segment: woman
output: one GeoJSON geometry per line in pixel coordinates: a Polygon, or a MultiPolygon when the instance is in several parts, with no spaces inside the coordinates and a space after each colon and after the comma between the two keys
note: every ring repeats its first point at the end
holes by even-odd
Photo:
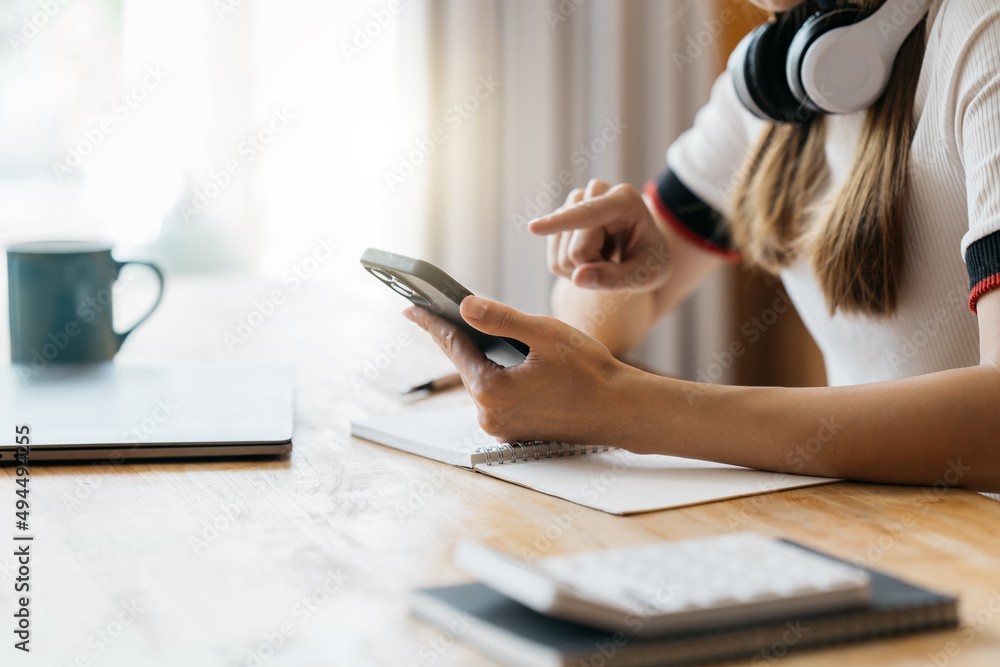
{"type": "MultiPolygon", "coordinates": [[[[531,232],[548,237],[548,266],[559,277],[552,298],[557,319],[529,315],[497,302],[471,296],[462,303],[462,316],[479,331],[521,339],[532,348],[526,363],[506,370],[491,363],[459,331],[422,309],[409,309],[406,316],[430,332],[458,367],[477,404],[482,428],[502,440],[540,439],[613,444],[633,451],[707,459],[761,469],[889,483],[960,486],[1000,492],[1000,290],[1000,184],[1000,8],[994,0],[933,0],[927,18],[905,40],[884,93],[869,110],[843,115],[818,115],[805,123],[762,122],[741,105],[730,76],[721,76],[694,126],[668,150],[666,172],[641,195],[628,185],[612,186],[597,180],[571,194],[562,209],[530,223],[531,232]],[[616,360],[643,339],[655,322],[689,296],[710,273],[734,257],[778,274],[824,354],[831,386],[820,388],[728,387],[680,381],[644,373],[616,360]]],[[[801,0],[752,0],[795,28],[818,6],[801,0]]],[[[871,13],[885,0],[849,0],[843,4],[871,13]]]]}

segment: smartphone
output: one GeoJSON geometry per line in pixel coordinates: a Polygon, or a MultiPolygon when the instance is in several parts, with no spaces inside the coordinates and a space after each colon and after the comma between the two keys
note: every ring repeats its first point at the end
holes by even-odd
{"type": "Polygon", "coordinates": [[[362,265],[369,273],[415,305],[422,307],[449,321],[466,334],[490,360],[505,367],[514,366],[524,361],[529,351],[528,345],[510,338],[488,335],[473,328],[462,318],[459,307],[463,299],[473,294],[443,271],[428,262],[373,248],[367,248],[360,259],[362,265]]]}

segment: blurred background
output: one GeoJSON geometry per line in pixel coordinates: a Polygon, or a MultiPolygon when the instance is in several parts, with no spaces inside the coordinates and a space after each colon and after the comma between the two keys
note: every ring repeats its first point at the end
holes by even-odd
{"type": "MultiPolygon", "coordinates": [[[[536,313],[548,313],[551,281],[544,264],[544,240],[527,234],[525,222],[560,205],[570,190],[594,177],[641,186],[663,168],[666,148],[692,121],[736,41],[765,17],[745,0],[225,0],[5,0],[0,31],[0,243],[58,237],[111,239],[120,258],[152,258],[174,277],[196,280],[221,273],[280,280],[319,244],[336,244],[337,258],[318,267],[314,279],[350,285],[368,279],[356,262],[364,247],[373,246],[427,258],[476,291],[536,313]]],[[[652,335],[635,360],[653,369],[692,379],[751,384],[807,385],[824,383],[821,358],[792,311],[776,314],[772,306],[783,294],[779,284],[734,266],[719,274],[652,335]],[[745,355],[725,354],[733,342],[743,343],[745,355]]]]}

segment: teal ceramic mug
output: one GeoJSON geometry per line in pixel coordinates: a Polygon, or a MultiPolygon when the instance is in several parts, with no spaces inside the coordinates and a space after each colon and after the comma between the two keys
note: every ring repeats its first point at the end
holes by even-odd
{"type": "Polygon", "coordinates": [[[130,333],[147,319],[159,304],[163,294],[164,279],[161,271],[153,264],[141,261],[120,262],[114,259],[110,245],[84,241],[38,241],[7,246],[7,259],[12,362],[44,367],[50,363],[88,363],[111,360],[130,333]],[[158,277],[159,290],[156,300],[147,313],[127,331],[117,333],[113,326],[113,297],[121,268],[129,263],[148,266],[158,277]]]}

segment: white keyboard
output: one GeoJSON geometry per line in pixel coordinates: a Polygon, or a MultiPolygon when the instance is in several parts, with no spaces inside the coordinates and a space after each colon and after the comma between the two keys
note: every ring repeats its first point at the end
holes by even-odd
{"type": "Polygon", "coordinates": [[[662,543],[634,548],[597,551],[538,559],[530,565],[475,543],[462,543],[456,553],[456,564],[467,573],[500,592],[541,613],[605,629],[639,635],[711,629],[774,620],[793,620],[804,614],[817,614],[866,605],[870,597],[870,578],[865,571],[750,532],[723,536],[662,543]]]}

